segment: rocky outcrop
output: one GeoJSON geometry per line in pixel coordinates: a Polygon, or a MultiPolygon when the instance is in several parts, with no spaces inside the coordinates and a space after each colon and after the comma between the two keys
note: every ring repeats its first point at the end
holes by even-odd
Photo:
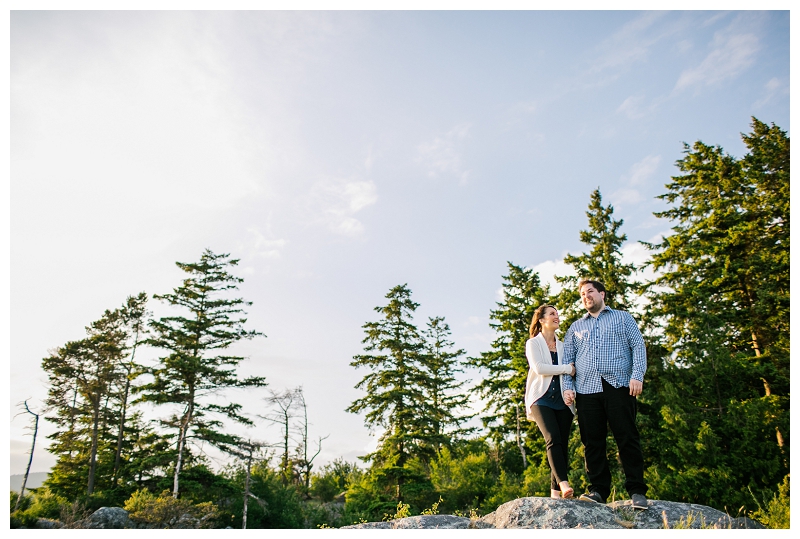
{"type": "Polygon", "coordinates": [[[500,506],[493,512],[479,519],[473,519],[444,515],[434,515],[410,517],[387,522],[364,523],[344,527],[359,529],[475,529],[479,528],[526,529],[642,529],[685,528],[764,529],[762,525],[746,517],[732,518],[726,514],[710,507],[695,504],[650,500],[647,510],[633,510],[629,501],[620,501],[606,505],[572,499],[565,500],[535,497],[527,497],[514,500],[500,506]]]}
{"type": "Polygon", "coordinates": [[[45,518],[38,518],[34,526],[35,529],[59,529],[64,527],[63,523],[57,520],[45,518]]]}
{"type": "Polygon", "coordinates": [[[137,528],[136,524],[129,519],[128,512],[119,507],[102,507],[83,520],[78,521],[70,527],[81,529],[122,529],[137,528]]]}
{"type": "Polygon", "coordinates": [[[492,528],[493,526],[480,520],[450,515],[422,515],[404,518],[385,522],[377,522],[357,524],[343,527],[349,529],[469,529],[492,528]]]}
{"type": "MultiPolygon", "coordinates": [[[[510,529],[655,529],[674,528],[763,529],[762,524],[745,517],[733,518],[718,510],[702,505],[655,500],[649,500],[647,510],[634,510],[628,500],[605,505],[573,499],[558,499],[535,497],[526,497],[507,502],[491,513],[479,519],[445,515],[423,515],[382,522],[361,523],[343,527],[350,529],[476,529],[487,528],[510,529]]],[[[68,527],[83,529],[121,529],[154,527],[132,521],[124,509],[117,507],[102,507],[85,519],[76,522],[68,527]]],[[[169,528],[199,529],[201,523],[195,518],[187,515],[169,528]]],[[[61,522],[40,518],[35,527],[52,529],[63,527],[61,522]]]]}

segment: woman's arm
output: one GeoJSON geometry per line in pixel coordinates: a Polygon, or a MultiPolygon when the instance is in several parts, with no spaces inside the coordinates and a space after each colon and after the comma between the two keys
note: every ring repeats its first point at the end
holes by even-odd
{"type": "Polygon", "coordinates": [[[545,359],[542,355],[540,348],[531,338],[526,344],[526,356],[531,370],[538,375],[547,375],[570,374],[572,371],[572,365],[553,365],[549,357],[545,359]]]}

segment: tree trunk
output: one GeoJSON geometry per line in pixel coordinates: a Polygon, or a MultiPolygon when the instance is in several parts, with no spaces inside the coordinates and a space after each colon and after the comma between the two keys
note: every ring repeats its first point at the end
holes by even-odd
{"type": "Polygon", "coordinates": [[[242,529],[247,529],[247,519],[248,503],[248,499],[250,495],[250,478],[251,474],[252,452],[252,446],[249,452],[246,468],[245,489],[243,504],[243,525],[242,529]]]}
{"type": "Polygon", "coordinates": [[[526,452],[524,446],[522,442],[521,431],[520,416],[519,407],[519,403],[516,403],[515,407],[516,411],[516,441],[518,446],[520,450],[523,463],[523,470],[527,469],[527,461],[526,452]]]}
{"type": "Polygon", "coordinates": [[[122,446],[124,431],[124,426],[126,418],[127,400],[130,384],[129,379],[127,379],[123,396],[121,415],[119,421],[119,425],[115,455],[114,467],[112,476],[114,485],[118,485],[118,475],[120,467],[122,446]]]}
{"type": "Polygon", "coordinates": [[[93,407],[93,417],[92,434],[90,456],[90,462],[88,482],[87,491],[87,495],[91,495],[94,489],[96,466],[96,460],[98,441],[99,409],[99,396],[95,396],[92,403],[93,407]]]}
{"type": "Polygon", "coordinates": [[[126,382],[122,402],[121,416],[119,420],[119,428],[115,456],[115,460],[113,472],[113,481],[115,485],[118,483],[118,475],[120,466],[122,446],[127,408],[127,403],[130,387],[130,376],[133,369],[135,354],[139,338],[139,334],[137,329],[132,349],[130,360],[127,371],[126,382]]]}
{"type": "Polygon", "coordinates": [[[32,463],[36,439],[38,431],[38,425],[39,415],[32,412],[29,408],[26,400],[24,404],[26,411],[34,416],[34,427],[33,436],[29,459],[26,469],[21,488],[20,493],[14,507],[13,511],[17,511],[23,498],[26,485],[32,463]]]}
{"type": "Polygon", "coordinates": [[[179,477],[181,470],[183,459],[183,454],[185,447],[185,443],[187,436],[193,410],[193,401],[190,399],[187,409],[184,421],[182,423],[179,435],[177,460],[174,474],[173,493],[172,492],[173,498],[177,498],[179,490],[179,477]]]}

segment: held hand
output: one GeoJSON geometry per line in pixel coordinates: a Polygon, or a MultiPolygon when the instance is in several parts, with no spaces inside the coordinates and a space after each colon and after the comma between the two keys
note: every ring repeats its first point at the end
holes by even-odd
{"type": "Polygon", "coordinates": [[[575,392],[571,390],[568,390],[564,391],[563,396],[565,404],[569,405],[573,403],[574,401],[575,396],[575,392]]]}
{"type": "Polygon", "coordinates": [[[642,392],[643,383],[640,381],[631,378],[629,385],[630,395],[635,397],[639,396],[642,392]]]}

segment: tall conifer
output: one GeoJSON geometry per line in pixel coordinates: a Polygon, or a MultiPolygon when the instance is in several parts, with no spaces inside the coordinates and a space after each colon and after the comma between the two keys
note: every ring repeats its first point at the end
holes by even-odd
{"type": "Polygon", "coordinates": [[[425,417],[423,412],[426,396],[422,387],[427,376],[424,370],[424,341],[413,321],[413,314],[419,305],[411,300],[411,290],[404,284],[392,288],[386,296],[388,303],[374,309],[383,316],[380,320],[363,324],[366,335],[362,341],[365,352],[373,352],[354,356],[351,366],[367,368],[371,370],[355,387],[364,389],[366,394],[352,403],[346,410],[353,413],[366,412],[365,421],[368,426],[384,428],[377,451],[365,457],[373,461],[373,466],[394,485],[394,496],[400,500],[402,488],[407,471],[403,468],[409,459],[420,454],[423,449],[420,442],[426,439],[430,431],[428,427],[430,418],[425,417]]]}
{"type": "Polygon", "coordinates": [[[205,441],[221,448],[237,443],[235,437],[225,432],[220,417],[251,425],[252,421],[240,414],[241,405],[231,402],[224,404],[214,403],[212,396],[227,388],[265,386],[263,377],[239,378],[234,368],[245,358],[224,353],[230,346],[241,340],[263,335],[259,332],[245,329],[244,307],[252,304],[243,299],[226,297],[228,293],[236,290],[243,280],[229,272],[229,268],[238,264],[238,260],[229,258],[229,254],[216,254],[206,249],[197,263],[176,263],[178,267],[189,275],[172,293],[153,296],[173,306],[185,310],[186,315],[166,316],[150,322],[152,335],[146,342],[169,353],[160,357],[156,366],[148,370],[153,380],[137,389],[141,394],[139,400],[160,405],[178,405],[178,413],[163,423],[177,431],[177,444],[173,480],[173,496],[178,497],[180,475],[184,462],[189,441],[195,439],[205,441]]]}
{"type": "Polygon", "coordinates": [[[742,136],[750,152],[741,160],[729,155],[720,147],[699,142],[685,146],[685,157],[676,163],[682,174],[673,177],[662,197],[672,207],[655,215],[672,221],[672,232],[653,246],[652,265],[660,274],[650,286],[651,306],[647,322],[663,329],[662,343],[667,352],[656,408],[661,411],[661,427],[650,434],[657,438],[658,456],[652,471],[658,491],[690,501],[712,505],[723,498],[730,504],[753,506],[753,500],[746,487],[756,492],[771,492],[788,471],[788,434],[789,204],[789,140],[784,132],[753,119],[753,133],[742,136]]]}
{"type": "Polygon", "coordinates": [[[603,282],[606,288],[605,302],[609,307],[617,309],[630,309],[633,299],[633,294],[641,284],[633,280],[636,269],[633,264],[622,263],[621,247],[628,237],[620,232],[624,220],[614,220],[612,204],[603,207],[601,191],[597,189],[591,193],[587,214],[588,220],[588,229],[579,231],[580,241],[589,247],[590,251],[577,255],[568,254],[563,261],[574,268],[576,275],[555,277],[564,288],[559,293],[557,301],[561,316],[561,332],[565,333],[571,324],[586,313],[580,302],[580,294],[577,288],[578,281],[583,278],[595,279],[603,282]]]}
{"type": "Polygon", "coordinates": [[[428,319],[423,335],[425,342],[423,360],[428,377],[423,378],[425,398],[425,414],[430,420],[430,432],[428,440],[429,444],[437,453],[441,447],[450,445],[454,435],[461,433],[460,425],[470,417],[462,411],[468,406],[469,398],[463,390],[465,382],[457,380],[456,374],[463,371],[462,363],[457,359],[466,353],[463,349],[453,350],[454,344],[450,339],[451,330],[443,317],[433,317],[428,319]]]}

